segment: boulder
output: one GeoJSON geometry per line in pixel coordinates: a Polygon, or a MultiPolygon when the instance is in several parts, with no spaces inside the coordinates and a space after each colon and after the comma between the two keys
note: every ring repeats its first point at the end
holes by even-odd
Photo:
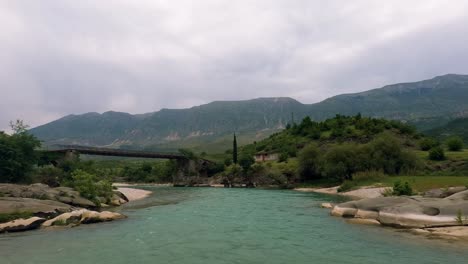
{"type": "Polygon", "coordinates": [[[468,214],[468,200],[466,200],[468,191],[458,193],[444,199],[419,198],[413,197],[387,197],[366,199],[348,202],[336,205],[331,212],[331,215],[352,218],[376,220],[383,225],[408,228],[421,228],[447,226],[454,226],[466,224],[464,220],[460,222],[460,218],[464,219],[468,214]]]}
{"type": "Polygon", "coordinates": [[[88,224],[93,223],[111,221],[126,218],[126,216],[118,213],[106,211],[101,212],[93,211],[85,209],[82,209],[62,214],[50,220],[46,221],[42,224],[42,227],[59,226],[75,226],[81,224],[88,224]]]}
{"type": "Polygon", "coordinates": [[[435,198],[445,198],[460,192],[466,191],[468,187],[462,186],[458,187],[440,188],[430,190],[424,193],[424,197],[435,198]]]}
{"type": "Polygon", "coordinates": [[[30,217],[32,218],[24,219],[17,219],[6,223],[0,224],[0,233],[5,232],[16,232],[30,230],[39,228],[41,225],[46,219],[38,217],[30,217]]]}
{"type": "Polygon", "coordinates": [[[21,212],[25,212],[33,214],[37,216],[41,216],[46,217],[55,216],[61,213],[68,212],[72,210],[71,206],[60,202],[48,200],[42,200],[27,198],[4,197],[0,197],[0,213],[5,214],[9,214],[21,212]]]}
{"type": "Polygon", "coordinates": [[[32,198],[32,199],[49,200],[57,201],[75,206],[89,208],[94,208],[98,206],[95,203],[81,196],[80,193],[71,188],[67,187],[63,187],[51,188],[47,185],[43,184],[21,185],[11,184],[0,184],[0,194],[5,197],[32,198]]]}
{"type": "Polygon", "coordinates": [[[331,203],[322,203],[321,205],[321,209],[322,208],[332,209],[333,208],[333,204],[331,203]]]}

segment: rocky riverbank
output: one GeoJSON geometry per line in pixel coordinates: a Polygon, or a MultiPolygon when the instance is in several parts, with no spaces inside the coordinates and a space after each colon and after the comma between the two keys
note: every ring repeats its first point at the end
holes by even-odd
{"type": "Polygon", "coordinates": [[[76,191],[71,188],[65,187],[52,188],[43,184],[22,185],[8,184],[0,184],[0,233],[5,232],[14,232],[30,230],[40,228],[47,228],[55,226],[73,226],[115,220],[125,218],[123,214],[107,211],[101,211],[102,208],[106,208],[112,206],[118,206],[126,203],[131,200],[142,199],[152,192],[129,188],[123,188],[115,191],[110,199],[105,199],[98,197],[96,201],[92,201],[83,197],[76,191]]]}
{"type": "Polygon", "coordinates": [[[415,234],[419,234],[434,237],[448,238],[458,240],[464,240],[468,241],[468,191],[466,187],[454,187],[456,188],[436,189],[427,192],[420,196],[378,197],[371,197],[347,202],[335,205],[323,204],[324,208],[331,208],[331,215],[346,218],[353,223],[380,225],[394,227],[407,230],[415,234]]]}

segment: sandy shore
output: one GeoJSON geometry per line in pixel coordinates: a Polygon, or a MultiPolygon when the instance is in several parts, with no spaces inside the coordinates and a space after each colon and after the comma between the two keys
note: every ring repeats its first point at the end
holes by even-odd
{"type": "Polygon", "coordinates": [[[351,191],[345,192],[339,192],[337,191],[339,187],[340,186],[334,186],[336,187],[324,188],[297,188],[293,190],[304,192],[313,192],[327,194],[339,195],[349,197],[354,199],[375,198],[379,197],[383,197],[383,193],[389,188],[387,187],[363,187],[359,189],[351,191]]]}
{"type": "Polygon", "coordinates": [[[117,190],[124,194],[129,200],[129,201],[133,201],[143,199],[147,197],[152,193],[151,191],[133,188],[122,187],[118,187],[117,190]]]}

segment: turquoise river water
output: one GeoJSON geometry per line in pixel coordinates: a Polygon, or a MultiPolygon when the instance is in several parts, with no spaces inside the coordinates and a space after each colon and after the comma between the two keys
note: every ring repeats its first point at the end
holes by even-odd
{"type": "Polygon", "coordinates": [[[128,219],[107,223],[82,226],[70,229],[44,230],[0,235],[0,264],[55,263],[73,264],[78,263],[205,263],[339,263],[362,264],[372,263],[393,264],[468,263],[468,246],[437,240],[432,240],[386,228],[348,224],[342,219],[329,216],[329,211],[318,207],[321,202],[337,202],[342,198],[317,194],[280,190],[150,187],[154,195],[144,200],[132,202],[119,209],[128,219]]]}

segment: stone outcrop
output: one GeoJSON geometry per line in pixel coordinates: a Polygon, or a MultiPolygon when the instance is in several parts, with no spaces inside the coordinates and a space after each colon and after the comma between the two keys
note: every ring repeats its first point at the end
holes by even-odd
{"type": "Polygon", "coordinates": [[[0,213],[5,214],[12,214],[21,212],[24,213],[28,213],[32,214],[36,216],[47,217],[53,217],[59,214],[71,211],[72,207],[69,205],[60,202],[49,200],[41,200],[29,198],[4,197],[0,197],[0,213]]]}
{"type": "Polygon", "coordinates": [[[467,190],[468,188],[464,186],[462,186],[458,187],[440,188],[430,190],[426,192],[425,192],[423,196],[429,198],[445,198],[454,194],[467,190]]]}
{"type": "Polygon", "coordinates": [[[332,215],[350,218],[369,219],[378,221],[381,225],[409,228],[420,228],[463,225],[468,223],[463,220],[468,213],[468,191],[462,191],[445,198],[402,197],[387,197],[363,199],[358,201],[352,201],[336,205],[331,212],[332,215]]]}
{"type": "Polygon", "coordinates": [[[5,223],[0,224],[0,233],[7,232],[14,232],[25,231],[39,228],[44,221],[46,221],[46,219],[38,217],[30,217],[32,218],[24,219],[18,219],[5,223]]]}
{"type": "MultiPolygon", "coordinates": [[[[22,185],[10,184],[0,184],[0,196],[6,197],[29,198],[43,200],[50,200],[59,202],[82,208],[94,208],[99,207],[94,202],[81,196],[80,193],[69,187],[60,187],[52,188],[47,185],[43,184],[22,185]]],[[[129,201],[122,193],[115,191],[109,205],[117,206],[129,201]]],[[[101,201],[104,203],[108,201],[101,201]]]]}
{"type": "Polygon", "coordinates": [[[42,227],[61,226],[74,226],[82,224],[87,224],[101,222],[111,221],[125,218],[125,216],[121,214],[113,212],[105,211],[101,212],[91,211],[86,209],[82,209],[62,214],[52,219],[45,221],[42,225],[42,227]]]}

